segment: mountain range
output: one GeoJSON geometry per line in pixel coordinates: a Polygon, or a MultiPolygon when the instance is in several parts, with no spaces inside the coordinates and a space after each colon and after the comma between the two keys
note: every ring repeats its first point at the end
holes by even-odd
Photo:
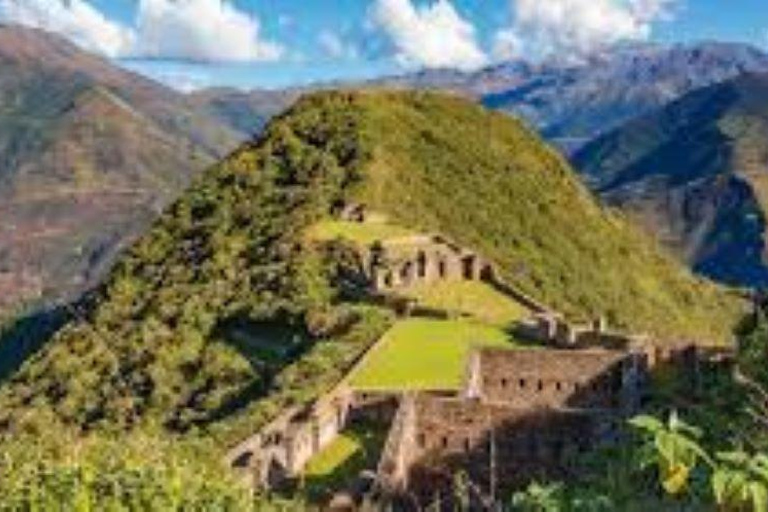
{"type": "Polygon", "coordinates": [[[752,46],[736,43],[704,42],[695,44],[660,45],[656,44],[633,44],[596,52],[577,61],[554,58],[540,62],[515,61],[495,66],[473,73],[463,73],[451,71],[433,71],[381,81],[387,85],[447,89],[466,93],[490,108],[520,116],[535,126],[544,137],[570,152],[580,148],[583,144],[637,116],[651,112],[692,91],[749,72],[768,71],[768,55],[752,46]]]}
{"type": "MultiPolygon", "coordinates": [[[[0,26],[0,219],[0,314],[23,303],[71,297],[96,284],[125,244],[146,229],[154,218],[202,171],[255,133],[310,89],[280,91],[215,89],[183,94],[122,69],[105,60],[85,53],[59,37],[35,30],[0,26]]],[[[469,74],[452,71],[429,71],[356,85],[371,88],[427,88],[455,91],[489,107],[521,115],[548,138],[571,151],[638,115],[646,114],[687,93],[748,71],[768,69],[768,57],[751,47],[733,44],[709,43],[687,46],[632,46],[594,55],[584,62],[512,62],[469,74]]]]}

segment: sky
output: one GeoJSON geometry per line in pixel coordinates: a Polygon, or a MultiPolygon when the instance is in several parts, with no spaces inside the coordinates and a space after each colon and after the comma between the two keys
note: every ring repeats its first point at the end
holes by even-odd
{"type": "Polygon", "coordinates": [[[624,42],[652,42],[669,43],[714,40],[746,42],[768,50],[768,0],[0,0],[0,21],[37,27],[61,34],[87,50],[104,55],[127,68],[151,76],[183,91],[214,86],[231,86],[244,89],[286,87],[320,81],[359,79],[422,69],[451,68],[470,71],[511,59],[540,59],[552,55],[575,58],[596,49],[624,42]]]}

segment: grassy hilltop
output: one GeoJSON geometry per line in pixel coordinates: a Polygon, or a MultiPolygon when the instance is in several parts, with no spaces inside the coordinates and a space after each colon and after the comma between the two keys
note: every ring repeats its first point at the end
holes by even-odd
{"type": "Polygon", "coordinates": [[[392,324],[389,312],[344,301],[337,276],[346,249],[338,244],[323,248],[304,243],[306,230],[330,218],[334,205],[343,200],[362,201],[397,225],[419,232],[439,231],[494,260],[509,282],[578,318],[606,313],[614,324],[664,335],[725,339],[740,314],[741,303],[726,292],[689,274],[614,215],[596,205],[563,160],[520,123],[457,98],[431,93],[379,92],[337,92],[308,96],[268,127],[263,137],[206,172],[172,208],[125,254],[103,287],[82,306],[79,320],[67,325],[0,390],[0,417],[7,432],[63,424],[81,429],[155,427],[176,433],[206,431],[224,444],[238,440],[285,406],[308,400],[337,380],[354,359],[392,324]]]}
{"type": "Polygon", "coordinates": [[[330,108],[348,111],[349,124],[355,126],[370,156],[364,178],[350,187],[352,196],[372,209],[389,214],[393,222],[420,231],[438,231],[465,245],[476,249],[498,265],[505,279],[567,314],[584,319],[605,314],[613,325],[655,333],[665,337],[684,336],[723,338],[729,335],[737,304],[721,290],[694,277],[662,253],[642,235],[611,212],[599,207],[578,181],[567,163],[521,123],[502,114],[490,113],[459,98],[430,94],[367,93],[354,95],[351,101],[340,95],[320,96],[306,99],[298,108],[306,119],[323,119],[322,112],[330,108]]]}

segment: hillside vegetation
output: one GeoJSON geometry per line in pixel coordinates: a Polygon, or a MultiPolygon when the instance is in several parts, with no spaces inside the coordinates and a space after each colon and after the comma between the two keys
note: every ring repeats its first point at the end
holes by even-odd
{"type": "Polygon", "coordinates": [[[520,123],[457,98],[428,93],[346,92],[311,95],[269,126],[263,137],[205,173],[123,257],[103,286],[76,309],[77,320],[68,324],[0,389],[0,420],[5,432],[38,431],[68,426],[83,430],[157,428],[176,433],[208,433],[225,445],[239,440],[286,406],[307,401],[335,383],[359,355],[393,323],[387,311],[346,301],[339,272],[350,254],[342,243],[305,243],[307,229],[329,219],[343,201],[361,201],[390,217],[393,223],[421,232],[440,232],[492,258],[509,282],[578,318],[607,314],[614,324],[673,337],[680,335],[725,340],[742,304],[716,286],[693,277],[620,220],[598,207],[561,158],[520,123]]]}
{"type": "Polygon", "coordinates": [[[370,155],[364,179],[351,186],[351,195],[374,211],[388,213],[392,222],[418,231],[443,233],[463,245],[475,249],[495,263],[506,280],[557,309],[584,321],[602,314],[615,326],[654,333],[665,337],[684,336],[724,340],[740,312],[736,301],[714,285],[696,278],[658,250],[654,244],[615,215],[598,206],[563,159],[519,122],[501,114],[490,113],[461,99],[436,94],[364,93],[351,96],[348,107],[341,107],[344,95],[322,95],[304,100],[299,107],[305,119],[322,119],[323,110],[346,108],[359,125],[370,155]]]}

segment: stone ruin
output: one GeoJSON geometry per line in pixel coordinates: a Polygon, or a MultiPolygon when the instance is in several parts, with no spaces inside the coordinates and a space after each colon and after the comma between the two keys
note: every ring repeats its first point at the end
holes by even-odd
{"type": "Polygon", "coordinates": [[[479,349],[468,358],[464,385],[457,393],[378,393],[355,391],[343,383],[313,404],[289,410],[229,453],[226,461],[254,487],[274,489],[299,479],[308,461],[331,443],[345,427],[363,419],[390,428],[376,472],[375,494],[380,497],[415,496],[426,502],[442,491],[449,497],[454,476],[461,471],[468,475],[481,496],[488,497],[498,490],[523,484],[535,477],[567,477],[573,455],[616,440],[619,423],[641,410],[652,370],[667,363],[691,376],[694,384],[702,361],[724,362],[729,359],[729,351],[690,344],[664,345],[642,338],[607,332],[600,321],[585,329],[575,328],[577,344],[562,346],[564,326],[552,328],[549,317],[541,317],[536,324],[542,337],[543,347],[507,350],[479,349]]]}
{"type": "Polygon", "coordinates": [[[387,497],[408,496],[422,505],[431,502],[437,493],[447,500],[452,499],[456,474],[463,473],[469,477],[479,503],[501,490],[524,485],[534,478],[564,478],[570,475],[574,455],[616,441],[620,433],[619,425],[643,409],[653,372],[665,365],[676,370],[690,386],[699,386],[701,365],[706,364],[728,364],[733,354],[732,349],[698,345],[694,343],[661,343],[648,338],[608,332],[601,320],[588,327],[569,327],[557,316],[553,328],[551,315],[544,315],[536,323],[542,348],[506,350],[480,348],[469,357],[464,387],[456,396],[443,396],[427,393],[411,393],[403,396],[378,467],[378,492],[387,497]]]}
{"type": "Polygon", "coordinates": [[[567,474],[569,460],[575,454],[616,439],[616,421],[638,411],[645,385],[643,356],[631,352],[597,349],[580,351],[537,349],[503,350],[483,349],[471,354],[465,386],[459,395],[450,398],[420,392],[403,398],[378,468],[379,482],[384,493],[391,496],[410,492],[428,502],[441,489],[448,496],[457,472],[465,472],[485,495],[526,481],[534,476],[562,476],[567,474]]]}
{"type": "MultiPolygon", "coordinates": [[[[372,291],[379,294],[391,294],[416,284],[450,280],[483,280],[526,306],[535,315],[518,326],[514,336],[540,346],[513,350],[481,349],[472,353],[467,362],[464,386],[457,393],[375,393],[354,391],[344,383],[309,406],[288,410],[252,437],[231,450],[226,461],[255,487],[273,489],[299,478],[309,460],[331,443],[343,429],[362,418],[390,428],[378,465],[372,495],[389,500],[404,495],[426,504],[439,492],[449,497],[456,473],[466,472],[480,501],[498,492],[542,476],[567,477],[573,455],[616,440],[619,423],[642,408],[651,373],[666,364],[689,376],[692,385],[697,385],[701,362],[727,363],[733,354],[730,350],[687,342],[672,343],[610,331],[602,318],[588,325],[575,325],[499,279],[490,261],[439,236],[415,236],[376,244],[361,256],[372,291]]],[[[364,223],[370,214],[363,205],[348,205],[341,211],[341,219],[364,223]]]]}
{"type": "Polygon", "coordinates": [[[341,388],[307,407],[297,407],[289,409],[263,428],[256,434],[231,450],[226,458],[228,465],[240,473],[252,487],[271,489],[280,487],[300,474],[310,459],[333,441],[347,424],[352,398],[349,389],[341,388]]]}
{"type": "Polygon", "coordinates": [[[457,281],[461,280],[486,281],[493,279],[494,273],[492,265],[476,253],[458,246],[439,236],[429,236],[425,235],[408,237],[374,244],[364,256],[364,267],[374,293],[386,293],[396,291],[420,284],[430,284],[441,281],[457,281]]]}

